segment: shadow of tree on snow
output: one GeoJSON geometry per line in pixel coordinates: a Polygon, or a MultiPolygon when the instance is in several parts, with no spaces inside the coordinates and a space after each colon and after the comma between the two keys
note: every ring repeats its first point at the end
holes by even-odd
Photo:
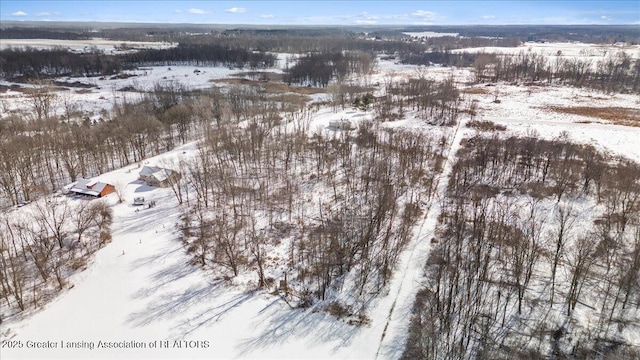
{"type": "Polygon", "coordinates": [[[356,326],[350,325],[324,312],[314,311],[310,309],[293,309],[284,303],[280,298],[276,298],[271,303],[261,310],[256,318],[255,327],[263,327],[264,331],[257,336],[245,339],[239,345],[239,357],[246,356],[253,352],[262,349],[281,345],[290,340],[305,339],[310,347],[319,343],[334,343],[333,351],[350,346],[355,335],[359,333],[362,329],[356,326]]]}

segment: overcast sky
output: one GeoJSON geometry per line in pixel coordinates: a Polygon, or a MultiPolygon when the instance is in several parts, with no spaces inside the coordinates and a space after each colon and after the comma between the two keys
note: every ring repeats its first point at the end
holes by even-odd
{"type": "Polygon", "coordinates": [[[53,0],[41,1],[19,0],[0,0],[0,20],[139,22],[166,23],[259,24],[310,25],[433,25],[466,24],[640,24],[640,0],[580,1],[576,0],[552,1],[324,1],[163,1],[71,1],[53,0]]]}

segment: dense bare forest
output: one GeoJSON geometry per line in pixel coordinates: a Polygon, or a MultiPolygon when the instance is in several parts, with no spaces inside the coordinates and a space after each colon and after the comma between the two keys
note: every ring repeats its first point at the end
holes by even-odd
{"type": "MultiPolygon", "coordinates": [[[[285,129],[276,126],[279,121],[275,112],[253,119],[244,129],[230,124],[210,130],[196,160],[182,165],[188,174],[187,181],[195,191],[189,206],[184,209],[182,229],[186,246],[197,264],[215,269],[222,276],[233,276],[252,267],[256,270],[260,287],[274,285],[274,267],[284,264],[285,291],[301,306],[308,306],[317,300],[323,300],[338,292],[352,293],[356,300],[350,304],[333,303],[334,308],[345,306],[345,315],[355,312],[364,315],[367,302],[384,288],[396,264],[398,255],[411,237],[411,230],[420,212],[420,203],[430,197],[434,176],[440,170],[442,145],[441,140],[427,135],[401,131],[378,132],[370,123],[359,125],[355,137],[344,131],[328,138],[319,135],[308,138],[307,114],[293,115],[299,117],[285,129]],[[288,242],[290,251],[284,259],[274,259],[272,250],[279,242],[288,242]]],[[[184,197],[177,189],[176,196],[184,197]]]]}
{"type": "MultiPolygon", "coordinates": [[[[136,164],[188,144],[193,155],[160,164],[182,174],[167,181],[166,193],[175,203],[173,240],[188,257],[189,265],[212,279],[283,299],[291,308],[323,310],[352,326],[370,327],[370,305],[389,294],[390,284],[411,244],[427,240],[430,247],[418,288],[402,357],[407,359],[542,358],[632,358],[640,355],[622,336],[638,330],[640,303],[640,164],[574,140],[568,131],[552,139],[533,132],[517,135],[517,129],[482,119],[483,110],[501,103],[474,96],[488,94],[483,85],[534,83],[551,87],[591,88],[598,94],[626,94],[640,91],[640,61],[624,51],[593,61],[525,51],[512,55],[452,51],[479,46],[517,47],[525,40],[586,38],[593,31],[583,27],[568,35],[566,29],[444,29],[467,35],[417,38],[395,29],[211,29],[188,35],[190,29],[102,29],[99,34],[110,39],[172,41],[171,48],[127,50],[115,56],[96,49],[80,53],[57,48],[46,50],[9,48],[0,51],[0,78],[10,83],[0,90],[20,89],[25,108],[11,111],[3,102],[0,130],[0,297],[13,314],[41,306],[69,286],[69,277],[87,267],[94,253],[112,241],[113,207],[124,202],[118,183],[118,203],[71,198],[59,192],[64,185],[136,164]],[[129,71],[152,66],[162,67],[168,73],[181,66],[218,67],[244,71],[206,81],[206,88],[192,89],[167,80],[152,87],[113,88],[114,100],[96,119],[71,100],[66,76],[119,80],[135,76],[129,71]],[[438,209],[435,229],[430,239],[417,238],[430,209],[438,209]],[[431,70],[455,66],[471,74],[465,82],[451,73],[433,76],[431,70]],[[311,127],[315,117],[333,115],[325,127],[311,127]],[[378,68],[383,58],[388,69],[378,68]]],[[[87,30],[25,29],[25,38],[86,39],[87,30]]],[[[636,33],[609,27],[592,41],[634,41],[636,33]]],[[[8,27],[0,37],[12,38],[20,31],[8,27]]]]}
{"type": "Polygon", "coordinates": [[[613,159],[588,146],[571,144],[562,139],[547,141],[534,137],[504,138],[487,134],[480,134],[466,140],[449,183],[448,196],[444,201],[436,243],[426,264],[426,284],[417,297],[405,358],[532,358],[548,357],[593,358],[599,355],[627,358],[638,356],[637,350],[617,339],[617,334],[637,322],[640,292],[637,286],[640,262],[640,229],[637,224],[640,211],[640,167],[623,159],[613,159]],[[593,319],[585,321],[585,314],[593,315],[593,319]]]}

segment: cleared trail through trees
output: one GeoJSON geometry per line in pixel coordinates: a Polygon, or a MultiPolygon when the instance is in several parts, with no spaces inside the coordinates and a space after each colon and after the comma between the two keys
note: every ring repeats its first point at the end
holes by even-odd
{"type": "Polygon", "coordinates": [[[459,120],[449,144],[442,171],[433,184],[436,188],[428,202],[421,225],[415,227],[412,241],[402,255],[399,262],[400,268],[393,276],[390,285],[389,295],[381,301],[376,313],[378,318],[386,317],[385,324],[381,334],[375,359],[389,359],[401,356],[407,339],[408,325],[416,295],[424,278],[424,266],[431,247],[431,240],[434,235],[440,210],[440,200],[446,196],[447,186],[457,152],[460,147],[466,125],[466,120],[459,120]]]}

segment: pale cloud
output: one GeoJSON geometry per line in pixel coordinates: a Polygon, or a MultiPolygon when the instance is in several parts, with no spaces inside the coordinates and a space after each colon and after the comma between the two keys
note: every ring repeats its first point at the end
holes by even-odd
{"type": "Polygon", "coordinates": [[[414,17],[424,18],[427,19],[431,19],[436,17],[436,13],[429,11],[421,10],[417,10],[413,12],[410,14],[414,17]]]}
{"type": "Polygon", "coordinates": [[[481,16],[481,18],[487,20],[491,19],[495,19],[497,17],[494,15],[485,15],[481,16]]]}
{"type": "Polygon", "coordinates": [[[601,20],[608,21],[612,20],[612,18],[608,16],[603,16],[605,15],[601,16],[601,20]]]}
{"type": "Polygon", "coordinates": [[[178,13],[178,14],[183,12],[181,11],[183,10],[176,9],[178,10],[174,10],[173,13],[178,13]]]}
{"type": "Polygon", "coordinates": [[[247,12],[247,10],[246,8],[236,7],[231,7],[233,8],[226,9],[225,12],[232,13],[243,13],[247,12]]]}
{"type": "Polygon", "coordinates": [[[363,12],[360,16],[365,19],[368,20],[377,20],[381,17],[380,16],[372,14],[370,14],[367,12],[363,12]]]}
{"type": "Polygon", "coordinates": [[[258,16],[260,17],[258,18],[266,19],[270,19],[275,18],[275,16],[271,14],[263,14],[258,16]]]}
{"type": "Polygon", "coordinates": [[[53,13],[45,12],[39,12],[41,13],[37,13],[36,16],[42,17],[47,16],[51,16],[52,14],[53,13]]]}
{"type": "Polygon", "coordinates": [[[186,11],[190,14],[194,14],[199,15],[207,14],[208,13],[204,10],[195,8],[191,8],[186,11]]]}
{"type": "Polygon", "coordinates": [[[385,24],[396,24],[400,23],[418,25],[430,25],[440,23],[446,20],[446,17],[435,12],[423,10],[417,10],[410,13],[382,14],[373,14],[368,12],[364,12],[354,15],[313,16],[294,19],[298,22],[313,24],[348,24],[348,23],[360,25],[385,24]]]}
{"type": "Polygon", "coordinates": [[[15,17],[23,17],[28,15],[28,14],[22,11],[18,11],[11,14],[11,15],[15,17]]]}
{"type": "Polygon", "coordinates": [[[353,23],[357,25],[372,25],[377,24],[377,21],[375,20],[357,19],[359,20],[354,20],[353,23]]]}

